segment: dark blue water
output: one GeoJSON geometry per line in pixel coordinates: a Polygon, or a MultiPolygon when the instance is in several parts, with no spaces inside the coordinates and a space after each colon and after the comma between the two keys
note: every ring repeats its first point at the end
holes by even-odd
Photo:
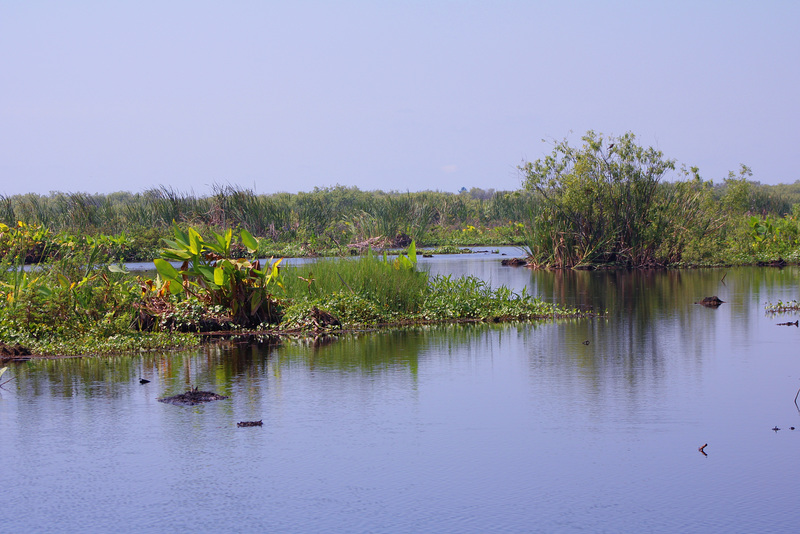
{"type": "Polygon", "coordinates": [[[608,310],[606,318],[537,324],[447,326],[349,336],[330,344],[289,341],[278,347],[230,345],[177,354],[38,361],[13,366],[3,378],[16,378],[0,392],[0,532],[172,532],[182,530],[206,532],[796,532],[800,518],[795,502],[800,470],[800,418],[794,399],[800,385],[800,328],[776,325],[797,317],[766,315],[764,302],[798,297],[798,269],[744,269],[646,273],[545,273],[500,267],[496,254],[468,258],[427,260],[431,272],[472,273],[518,289],[525,285],[548,300],[608,310]],[[229,395],[230,399],[193,408],[158,403],[157,398],[185,391],[191,385],[229,395]],[[727,302],[715,310],[692,303],[714,293],[727,302]],[[237,421],[263,420],[263,427],[237,428],[237,421]]]}

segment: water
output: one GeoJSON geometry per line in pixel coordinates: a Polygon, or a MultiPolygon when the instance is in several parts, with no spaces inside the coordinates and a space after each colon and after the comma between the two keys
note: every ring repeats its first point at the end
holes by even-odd
{"type": "Polygon", "coordinates": [[[281,346],[219,346],[182,354],[33,361],[12,367],[3,378],[16,377],[0,391],[0,532],[170,531],[281,532],[796,532],[799,517],[794,500],[800,474],[800,413],[793,401],[800,385],[799,328],[776,325],[797,317],[765,315],[764,302],[797,298],[798,269],[744,269],[622,273],[547,273],[500,266],[497,254],[431,258],[422,264],[433,273],[473,274],[520,291],[523,286],[551,301],[609,311],[605,318],[540,324],[460,325],[349,336],[329,345],[290,341],[281,346]],[[191,385],[229,395],[230,399],[192,408],[158,403],[157,398],[183,392],[191,385]],[[710,294],[727,301],[716,310],[692,304],[710,294]],[[237,421],[263,420],[264,427],[236,428],[237,421]]]}

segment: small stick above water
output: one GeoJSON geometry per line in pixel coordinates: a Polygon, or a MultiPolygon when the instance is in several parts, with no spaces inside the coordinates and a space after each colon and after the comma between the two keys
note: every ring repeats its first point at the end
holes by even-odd
{"type": "Polygon", "coordinates": [[[698,448],[698,451],[702,453],[703,455],[707,457],[708,456],[707,453],[706,454],[704,450],[708,445],[707,443],[698,448]]]}

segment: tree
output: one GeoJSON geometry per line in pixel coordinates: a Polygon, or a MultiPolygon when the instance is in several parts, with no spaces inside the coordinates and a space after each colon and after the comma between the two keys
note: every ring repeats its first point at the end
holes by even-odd
{"type": "Polygon", "coordinates": [[[666,174],[676,168],[675,161],[664,158],[661,151],[637,145],[634,133],[627,133],[619,137],[606,136],[590,131],[582,137],[583,145],[577,149],[564,140],[557,143],[548,157],[521,165],[525,188],[534,193],[530,211],[529,251],[534,263],[558,267],[573,267],[594,263],[614,262],[630,266],[661,265],[678,259],[693,224],[701,213],[700,196],[709,192],[699,177],[691,182],[676,183],[662,182],[666,174]]]}

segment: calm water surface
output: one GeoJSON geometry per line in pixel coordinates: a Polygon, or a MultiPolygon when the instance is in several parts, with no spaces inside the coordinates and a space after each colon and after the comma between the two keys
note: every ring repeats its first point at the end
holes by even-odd
{"type": "Polygon", "coordinates": [[[800,528],[796,500],[800,477],[800,413],[793,401],[800,385],[800,329],[776,325],[797,317],[765,315],[764,302],[798,297],[797,268],[618,273],[547,273],[500,267],[497,254],[432,258],[423,264],[433,273],[473,274],[518,290],[525,287],[549,301],[608,310],[606,318],[538,324],[453,326],[345,337],[329,345],[289,342],[279,347],[228,345],[179,354],[38,361],[13,366],[3,378],[16,377],[0,391],[0,532],[258,532],[795,532],[800,528]],[[196,407],[178,407],[157,402],[157,398],[183,392],[191,385],[229,395],[230,399],[196,407]],[[713,294],[727,302],[710,310],[692,303],[713,294]],[[263,420],[263,428],[236,428],[242,420],[263,420]],[[697,450],[706,443],[707,458],[697,450]]]}

